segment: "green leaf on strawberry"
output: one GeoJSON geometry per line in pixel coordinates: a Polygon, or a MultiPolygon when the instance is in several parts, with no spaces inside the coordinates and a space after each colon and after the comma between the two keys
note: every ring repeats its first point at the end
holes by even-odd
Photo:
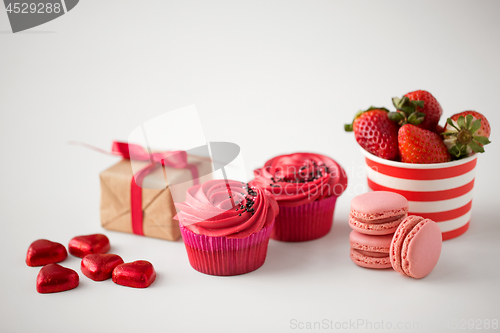
{"type": "Polygon", "coordinates": [[[459,114],[447,119],[446,131],[441,134],[444,136],[444,142],[447,147],[451,155],[458,159],[466,157],[473,153],[482,153],[485,151],[483,146],[491,143],[487,136],[477,135],[480,133],[484,133],[489,136],[489,124],[484,116],[474,111],[466,111],[465,113],[459,114]],[[485,124],[482,123],[484,119],[485,124]]]}
{"type": "Polygon", "coordinates": [[[434,130],[436,127],[442,114],[442,108],[438,102],[431,93],[423,90],[418,90],[406,94],[401,98],[396,97],[392,98],[393,104],[397,110],[396,112],[392,112],[389,114],[389,118],[400,126],[407,124],[411,124],[429,130],[434,130]]]}
{"type": "Polygon", "coordinates": [[[398,111],[389,113],[389,119],[396,122],[401,126],[408,123],[414,125],[418,125],[424,121],[425,113],[417,111],[417,108],[422,108],[424,105],[424,101],[414,100],[410,100],[408,97],[404,96],[401,99],[396,97],[392,98],[393,104],[398,111]]]}

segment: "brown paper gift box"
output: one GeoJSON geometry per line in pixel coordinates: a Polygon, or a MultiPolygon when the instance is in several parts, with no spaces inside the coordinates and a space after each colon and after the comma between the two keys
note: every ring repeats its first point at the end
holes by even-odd
{"type": "MultiPolygon", "coordinates": [[[[160,166],[144,179],[142,194],[143,226],[143,231],[145,236],[174,241],[180,238],[179,222],[173,219],[176,213],[171,191],[175,191],[174,198],[178,201],[184,201],[186,190],[193,185],[193,181],[184,182],[171,188],[166,186],[162,168],[160,166]]],[[[130,161],[124,159],[100,173],[101,193],[101,202],[100,209],[102,226],[106,229],[111,230],[132,233],[130,201],[131,196],[130,189],[133,172],[130,161]]],[[[197,165],[200,184],[210,178],[211,170],[211,163],[207,163],[206,159],[188,155],[188,163],[197,165]]],[[[171,169],[168,174],[178,174],[180,178],[186,179],[186,172],[190,175],[190,171],[186,169],[171,169]]],[[[134,161],[134,168],[138,162],[134,161]]],[[[148,162],[144,162],[145,167],[148,162]]]]}

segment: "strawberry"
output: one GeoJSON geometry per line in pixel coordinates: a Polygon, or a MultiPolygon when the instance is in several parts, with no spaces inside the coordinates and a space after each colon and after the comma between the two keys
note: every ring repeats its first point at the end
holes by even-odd
{"type": "Polygon", "coordinates": [[[434,132],[438,134],[440,134],[444,132],[445,130],[442,126],[438,124],[433,131],[434,132]]]}
{"type": "Polygon", "coordinates": [[[355,138],[359,145],[372,154],[382,158],[391,160],[397,158],[398,154],[398,129],[397,124],[389,120],[388,115],[388,110],[384,108],[371,107],[367,110],[358,112],[355,117],[352,124],[346,124],[344,127],[347,132],[354,131],[355,138]]]}
{"type": "Polygon", "coordinates": [[[411,124],[405,124],[400,128],[398,133],[399,151],[401,157],[401,161],[407,163],[418,163],[425,164],[447,162],[451,160],[451,157],[446,146],[439,135],[433,132],[416,126],[411,124]]]}
{"type": "Polygon", "coordinates": [[[393,104],[399,112],[391,112],[389,115],[390,119],[397,122],[401,125],[408,123],[415,125],[421,128],[431,130],[433,131],[438,123],[443,111],[439,103],[431,93],[423,90],[419,90],[408,93],[401,98],[393,98],[393,104]]]}
{"type": "Polygon", "coordinates": [[[442,134],[444,137],[444,142],[452,155],[457,159],[471,155],[473,153],[480,153],[484,152],[483,146],[490,143],[489,138],[491,132],[491,128],[489,122],[481,113],[474,111],[463,111],[465,112],[458,113],[447,119],[447,123],[442,134]]]}

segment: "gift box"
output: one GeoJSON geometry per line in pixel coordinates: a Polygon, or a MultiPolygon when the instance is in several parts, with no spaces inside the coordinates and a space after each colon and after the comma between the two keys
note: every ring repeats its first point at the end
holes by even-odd
{"type": "Polygon", "coordinates": [[[211,161],[205,157],[184,154],[186,161],[182,163],[164,163],[162,157],[144,161],[133,160],[134,168],[132,168],[128,150],[130,145],[123,144],[119,149],[113,149],[114,151],[121,150],[125,152],[120,156],[126,158],[100,173],[101,195],[101,203],[100,207],[101,225],[106,229],[174,241],[180,238],[179,221],[172,219],[176,214],[174,201],[185,200],[186,190],[197,183],[201,183],[211,178],[212,166],[211,161]],[[142,165],[141,172],[133,172],[142,165]]]}

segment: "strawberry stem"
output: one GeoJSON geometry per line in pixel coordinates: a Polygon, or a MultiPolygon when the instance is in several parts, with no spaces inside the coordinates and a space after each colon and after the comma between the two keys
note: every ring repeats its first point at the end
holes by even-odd
{"type": "Polygon", "coordinates": [[[459,159],[468,156],[471,151],[475,153],[483,153],[484,149],[483,146],[490,143],[489,139],[484,136],[473,135],[481,128],[481,119],[477,119],[473,121],[473,116],[469,114],[465,117],[460,115],[456,120],[456,125],[451,118],[447,118],[447,124],[456,129],[456,132],[452,131],[448,131],[441,134],[447,137],[446,141],[450,138],[455,137],[454,145],[449,148],[449,153],[459,159]]]}
{"type": "Polygon", "coordinates": [[[470,131],[466,129],[463,129],[459,131],[457,135],[457,141],[462,144],[467,145],[472,141],[472,135],[470,131]]]}
{"type": "Polygon", "coordinates": [[[392,98],[393,104],[398,111],[396,112],[391,112],[389,115],[389,119],[396,122],[401,126],[409,123],[414,125],[418,125],[424,121],[425,114],[417,111],[417,108],[421,108],[424,107],[424,101],[417,100],[411,101],[406,95],[401,98],[395,97],[392,98]]]}

